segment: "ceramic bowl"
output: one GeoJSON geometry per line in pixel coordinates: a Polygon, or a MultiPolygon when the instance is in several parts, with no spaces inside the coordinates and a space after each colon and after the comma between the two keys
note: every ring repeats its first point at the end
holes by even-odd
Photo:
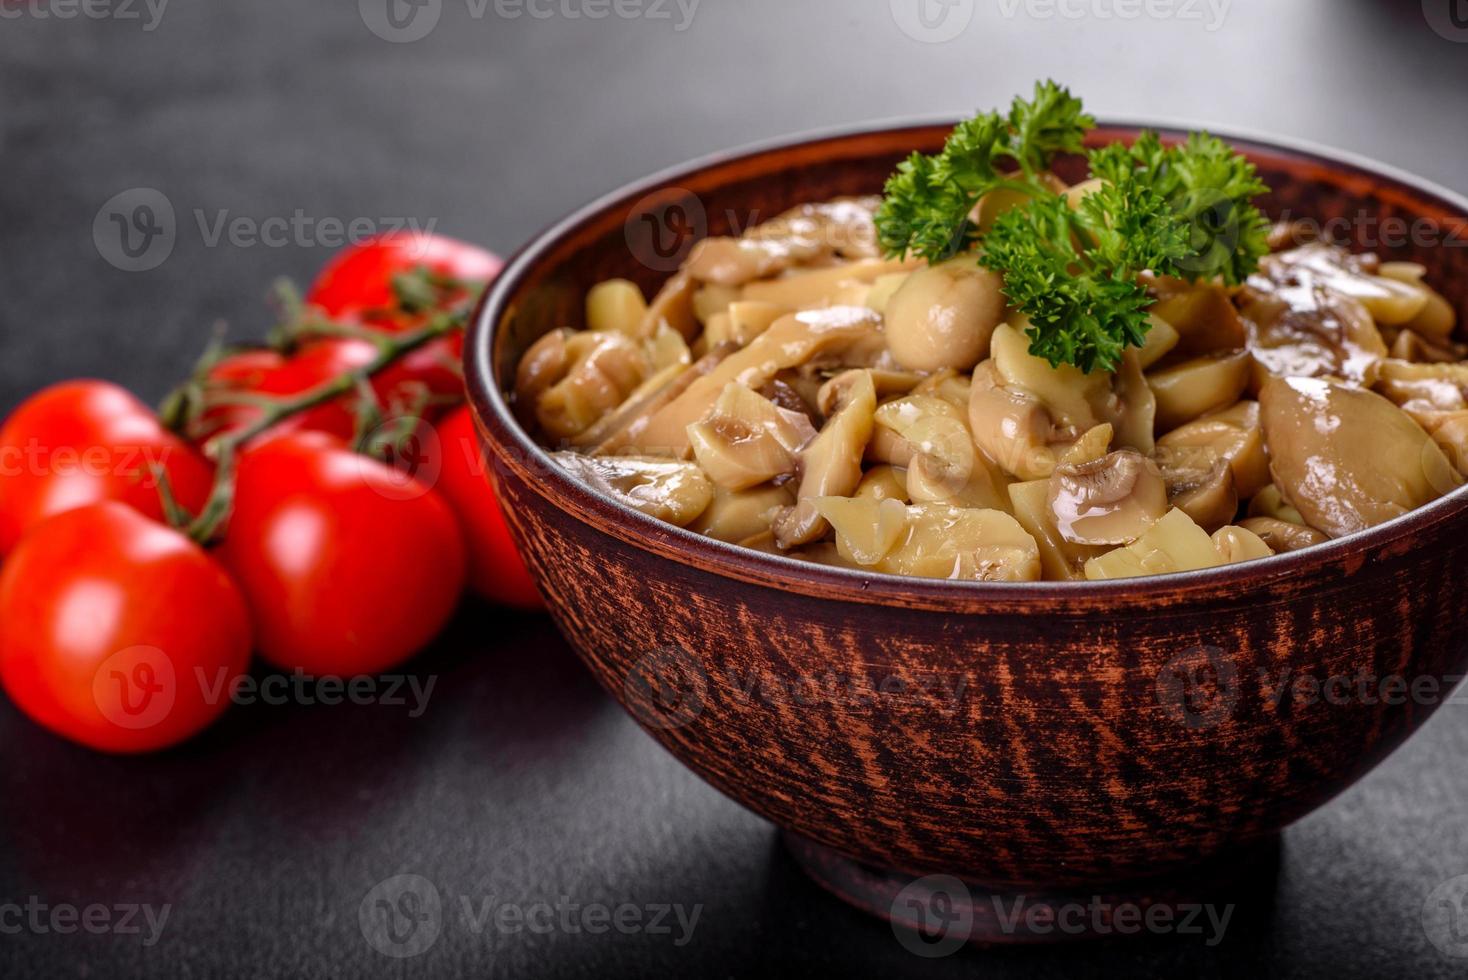
{"type": "MultiPolygon", "coordinates": [[[[592,492],[556,467],[521,425],[506,394],[521,352],[548,329],[581,325],[585,290],[606,277],[629,277],[651,295],[701,235],[734,233],[800,203],[879,190],[895,162],[913,150],[936,150],[951,120],[822,134],[715,156],[641,180],[580,209],[536,238],[511,261],[480,307],[466,354],[473,403],[500,500],[558,626],[601,683],[675,756],[718,789],[787,831],[795,853],[821,882],[872,911],[913,922],[912,890],[963,889],[965,899],[992,893],[1168,895],[1239,863],[1235,853],[1261,844],[1362,777],[1432,713],[1468,660],[1468,488],[1382,526],[1311,549],[1213,570],[1105,583],[993,584],[907,579],[825,567],[737,548],[654,520],[592,492]]],[[[1270,215],[1311,218],[1390,258],[1414,260],[1461,311],[1468,311],[1468,201],[1382,165],[1300,143],[1221,133],[1255,161],[1273,193],[1261,202],[1270,215]]],[[[976,939],[1034,938],[1004,932],[988,903],[972,898],[976,939]]],[[[1135,137],[1138,124],[1106,122],[1092,134],[1096,142],[1135,137]]]]}

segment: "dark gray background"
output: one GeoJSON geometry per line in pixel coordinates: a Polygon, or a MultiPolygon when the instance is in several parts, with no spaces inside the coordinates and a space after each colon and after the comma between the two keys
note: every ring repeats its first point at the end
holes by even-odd
{"type": "MultiPolygon", "coordinates": [[[[277,247],[207,242],[197,216],[412,219],[507,252],[564,211],[631,178],[712,150],[816,126],[992,106],[1048,74],[1070,83],[1098,114],[1169,117],[1280,132],[1369,154],[1461,190],[1468,189],[1468,37],[1435,33],[1417,0],[1233,0],[1219,29],[1185,18],[1106,19],[1112,0],[1071,4],[1081,19],[993,0],[950,42],[925,44],[900,30],[886,0],[701,0],[686,31],[673,19],[504,16],[446,0],[434,31],[410,44],[375,37],[352,0],[173,1],[150,32],[142,19],[61,17],[69,0],[0,3],[0,252],[0,412],[42,384],[72,375],[107,375],[154,399],[186,371],[217,318],[249,337],[269,324],[262,298],[275,275],[306,281],[331,251],[310,234],[277,247]],[[138,186],[160,190],[177,214],[174,252],[151,272],[122,272],[105,262],[92,222],[109,197],[138,186]]],[[[41,733],[0,699],[0,904],[36,897],[50,903],[172,903],[161,943],[145,949],[135,936],[0,935],[0,976],[473,974],[503,977],[761,976],[789,969],[835,975],[1034,976],[1131,975],[1464,976],[1468,967],[1427,942],[1420,912],[1433,887],[1468,870],[1468,709],[1452,704],[1372,776],[1288,832],[1278,881],[1256,890],[1220,948],[1182,940],[1058,950],[975,952],[931,962],[908,954],[885,925],[845,909],[804,880],[769,827],[684,772],[598,691],[546,622],[469,605],[449,638],[408,669],[439,682],[422,718],[395,707],[239,707],[205,737],[175,752],[136,760],[97,757],[41,733]],[[703,905],[691,943],[645,934],[476,935],[458,920],[458,895],[493,905],[550,901],[703,905]],[[431,878],[451,910],[438,944],[415,960],[387,960],[362,938],[357,908],[374,883],[403,872],[431,878]]]]}

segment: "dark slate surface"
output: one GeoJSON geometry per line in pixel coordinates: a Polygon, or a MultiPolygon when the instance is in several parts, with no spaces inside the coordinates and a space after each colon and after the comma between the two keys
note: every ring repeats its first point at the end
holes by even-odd
{"type": "MultiPolygon", "coordinates": [[[[947,44],[909,37],[884,0],[702,0],[692,16],[591,19],[597,0],[426,0],[435,28],[414,43],[389,43],[382,1],[169,3],[158,21],[145,5],[61,0],[2,1],[0,31],[0,410],[45,382],[85,373],[113,377],[154,399],[186,369],[218,317],[246,336],[267,324],[261,298],[275,275],[306,279],[330,251],[317,220],[410,219],[507,251],[574,204],[624,181],[706,151],[816,126],[993,104],[1046,73],[1069,81],[1098,113],[1210,121],[1306,137],[1378,157],[1460,189],[1468,189],[1468,30],[1454,28],[1447,2],[1178,0],[1171,17],[1119,18],[1114,0],[1058,5],[956,0],[933,32],[969,25],[947,44]],[[93,238],[94,217],[114,194],[141,187],[159,190],[176,213],[174,250],[151,271],[120,272],[93,238]],[[299,214],[310,221],[275,244],[211,239],[220,215],[257,222],[299,214]]],[[[1374,774],[1287,833],[1278,877],[1251,889],[1221,945],[1179,939],[917,959],[880,923],[848,910],[810,885],[780,848],[774,831],[685,772],[602,695],[545,622],[466,606],[451,637],[408,668],[421,683],[437,678],[428,706],[261,704],[236,709],[208,735],[179,751],[135,760],[98,757],[42,734],[0,699],[0,976],[453,975],[520,977],[762,976],[787,970],[838,976],[1465,976],[1468,944],[1431,943],[1422,913],[1440,914],[1434,889],[1468,870],[1468,709],[1452,704],[1374,774]],[[427,877],[444,903],[436,942],[413,959],[388,959],[364,938],[358,915],[376,885],[403,873],[427,877]],[[594,923],[586,907],[700,907],[690,940],[645,929],[510,931],[493,925],[500,908],[558,904],[573,925],[594,923]],[[161,933],[64,934],[49,931],[50,908],[168,904],[161,933]],[[492,916],[477,932],[462,903],[492,916]],[[46,904],[39,929],[25,906],[46,904]]]]}

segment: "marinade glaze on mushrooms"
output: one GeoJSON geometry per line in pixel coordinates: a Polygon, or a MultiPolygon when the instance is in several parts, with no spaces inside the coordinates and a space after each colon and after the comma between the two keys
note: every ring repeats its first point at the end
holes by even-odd
{"type": "Polygon", "coordinates": [[[738,237],[703,240],[650,302],[627,280],[601,282],[586,297],[585,329],[553,330],[525,353],[515,381],[516,406],[567,469],[594,488],[662,520],[753,549],[874,572],[973,580],[1103,579],[1200,569],[1303,548],[1395,518],[1461,485],[1468,458],[1468,349],[1455,338],[1456,315],[1416,267],[1313,242],[1273,252],[1241,287],[1147,276],[1150,328],[1141,347],[1127,347],[1115,371],[1056,366],[1030,353],[1025,319],[1006,304],[1002,278],[966,253],[941,262],[884,259],[875,240],[873,196],[801,206],[738,237]]]}

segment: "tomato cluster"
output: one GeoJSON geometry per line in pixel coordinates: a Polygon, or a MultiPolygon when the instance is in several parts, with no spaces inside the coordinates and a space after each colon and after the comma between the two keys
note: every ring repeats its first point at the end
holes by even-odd
{"type": "Polygon", "coordinates": [[[210,357],[163,420],[122,388],[100,380],[67,381],[21,403],[0,429],[0,682],[16,705],[44,727],[106,752],[160,749],[191,736],[223,712],[254,651],[275,667],[318,675],[355,675],[391,669],[427,645],[451,616],[466,585],[493,601],[526,609],[540,608],[540,597],[512,541],[484,469],[458,366],[466,305],[500,269],[500,260],[477,247],[440,236],[400,233],[355,246],[331,261],[308,292],[300,323],[276,345],[210,357]],[[429,446],[432,466],[407,466],[429,446]]]}

